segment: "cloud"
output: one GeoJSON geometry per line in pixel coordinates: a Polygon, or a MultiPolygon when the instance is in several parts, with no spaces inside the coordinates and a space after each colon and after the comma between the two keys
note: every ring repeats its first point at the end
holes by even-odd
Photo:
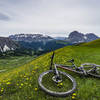
{"type": "Polygon", "coordinates": [[[100,12],[100,5],[99,7],[100,1],[100,0],[1,0],[0,3],[0,20],[2,20],[2,22],[0,22],[0,36],[2,32],[4,36],[5,35],[8,35],[9,31],[12,35],[14,33],[18,33],[23,32],[27,33],[40,31],[41,32],[50,32],[52,34],[61,36],[65,36],[70,32],[74,30],[79,30],[79,31],[84,33],[91,32],[98,33],[96,34],[100,35],[99,29],[100,23],[100,15],[99,10],[100,12]]]}
{"type": "Polygon", "coordinates": [[[0,20],[6,21],[10,20],[10,17],[9,16],[5,14],[0,12],[0,20]]]}

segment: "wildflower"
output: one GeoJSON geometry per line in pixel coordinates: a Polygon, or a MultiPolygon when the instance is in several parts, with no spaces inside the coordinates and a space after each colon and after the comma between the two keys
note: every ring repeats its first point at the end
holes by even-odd
{"type": "Polygon", "coordinates": [[[8,85],[12,83],[10,82],[5,83],[8,85]]]}
{"type": "Polygon", "coordinates": [[[37,88],[33,89],[36,91],[39,89],[37,88]]]}
{"type": "Polygon", "coordinates": [[[5,91],[4,90],[4,88],[1,88],[1,92],[5,91]]]}
{"type": "Polygon", "coordinates": [[[72,96],[72,99],[75,99],[75,96],[72,96]]]}
{"type": "Polygon", "coordinates": [[[64,85],[62,84],[64,83],[60,83],[60,86],[64,85]]]}
{"type": "Polygon", "coordinates": [[[0,91],[3,92],[3,90],[0,91]]]}
{"type": "Polygon", "coordinates": [[[25,84],[21,83],[21,87],[22,86],[25,84]]]}
{"type": "Polygon", "coordinates": [[[63,86],[63,83],[62,82],[58,82],[57,86],[59,87],[63,86]]]}
{"type": "Polygon", "coordinates": [[[76,93],[71,94],[74,96],[76,96],[76,93]]]}
{"type": "Polygon", "coordinates": [[[26,80],[29,80],[29,78],[26,78],[26,80]]]}

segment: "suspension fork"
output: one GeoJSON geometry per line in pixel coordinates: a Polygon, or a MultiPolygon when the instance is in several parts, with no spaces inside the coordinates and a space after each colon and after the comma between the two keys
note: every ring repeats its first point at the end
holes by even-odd
{"type": "Polygon", "coordinates": [[[59,72],[58,72],[56,64],[54,64],[54,70],[57,77],[60,77],[59,72]]]}
{"type": "Polygon", "coordinates": [[[62,81],[62,77],[59,75],[59,71],[57,70],[57,66],[58,65],[54,64],[54,70],[53,68],[54,74],[53,78],[52,76],[53,81],[57,83],[62,81]]]}

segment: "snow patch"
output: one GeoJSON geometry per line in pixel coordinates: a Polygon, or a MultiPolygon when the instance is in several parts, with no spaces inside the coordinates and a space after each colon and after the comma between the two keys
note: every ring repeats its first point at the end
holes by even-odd
{"type": "Polygon", "coordinates": [[[38,49],[39,51],[43,51],[43,50],[40,46],[38,49]]]}
{"type": "Polygon", "coordinates": [[[86,35],[85,37],[84,35],[84,39],[87,39],[86,35]]]}
{"type": "Polygon", "coordinates": [[[14,48],[11,48],[11,50],[14,50],[14,48]]]}
{"type": "Polygon", "coordinates": [[[3,52],[10,50],[10,48],[6,45],[4,45],[3,52]]]}

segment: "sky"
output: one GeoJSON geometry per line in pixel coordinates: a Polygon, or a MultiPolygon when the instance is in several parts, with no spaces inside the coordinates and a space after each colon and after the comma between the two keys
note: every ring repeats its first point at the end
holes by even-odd
{"type": "Polygon", "coordinates": [[[86,34],[87,33],[94,33],[99,36],[100,36],[100,0],[0,0],[0,36],[8,36],[12,34],[27,33],[27,34],[30,33],[34,34],[36,32],[45,32],[44,34],[52,36],[59,36],[63,37],[64,36],[68,36],[69,33],[75,30],[86,34]]]}

